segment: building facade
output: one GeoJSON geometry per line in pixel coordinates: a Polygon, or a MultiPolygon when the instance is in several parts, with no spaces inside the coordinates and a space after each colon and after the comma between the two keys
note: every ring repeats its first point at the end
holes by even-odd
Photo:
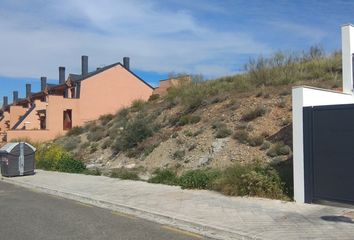
{"type": "Polygon", "coordinates": [[[8,104],[8,98],[4,97],[3,105],[0,116],[0,135],[1,141],[7,142],[16,139],[28,139],[39,142],[53,139],[58,136],[64,134],[74,126],[81,126],[87,122],[97,119],[102,115],[107,114],[115,114],[120,108],[129,107],[134,100],[148,100],[155,89],[136,75],[129,68],[129,58],[125,57],[122,64],[118,62],[102,68],[98,68],[92,72],[88,72],[88,56],[82,56],[81,60],[82,70],[81,74],[69,74],[67,78],[65,76],[65,67],[59,67],[59,81],[57,85],[47,84],[46,77],[41,77],[41,91],[36,93],[31,93],[31,84],[26,84],[26,98],[19,100],[17,91],[13,91],[13,100],[12,104],[8,104]]]}

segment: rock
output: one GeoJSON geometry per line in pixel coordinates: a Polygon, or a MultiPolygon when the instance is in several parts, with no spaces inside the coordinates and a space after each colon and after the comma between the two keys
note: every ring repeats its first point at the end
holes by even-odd
{"type": "Polygon", "coordinates": [[[89,169],[95,169],[103,167],[102,166],[102,164],[98,164],[92,163],[94,164],[90,164],[86,165],[86,168],[89,169]]]}
{"type": "Polygon", "coordinates": [[[205,166],[210,164],[210,162],[214,159],[210,156],[205,156],[201,158],[200,157],[198,164],[198,166],[205,166]]]}
{"type": "Polygon", "coordinates": [[[135,167],[137,165],[134,163],[130,163],[132,164],[128,164],[124,166],[124,168],[129,169],[131,169],[135,167]]]}

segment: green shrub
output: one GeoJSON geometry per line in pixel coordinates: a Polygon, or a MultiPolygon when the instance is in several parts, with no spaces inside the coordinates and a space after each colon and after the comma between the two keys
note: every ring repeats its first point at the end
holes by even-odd
{"type": "Polygon", "coordinates": [[[220,176],[220,172],[216,171],[198,169],[196,170],[190,170],[180,176],[179,180],[179,184],[182,188],[183,189],[187,188],[188,189],[206,189],[210,188],[214,180],[218,178],[220,176]]]}
{"type": "Polygon", "coordinates": [[[89,147],[90,146],[90,142],[85,142],[80,145],[80,150],[83,150],[89,147]]]}
{"type": "Polygon", "coordinates": [[[264,106],[259,106],[254,109],[250,111],[245,113],[241,118],[242,121],[251,121],[255,119],[264,115],[267,111],[266,107],[264,106]]]}
{"type": "Polygon", "coordinates": [[[147,103],[143,100],[139,99],[137,100],[135,100],[132,102],[131,109],[132,112],[137,112],[141,111],[145,108],[146,104],[147,103]]]}
{"type": "Polygon", "coordinates": [[[230,136],[232,133],[233,132],[229,129],[225,127],[226,128],[219,128],[216,132],[215,137],[218,138],[224,138],[230,136]]]}
{"type": "Polygon", "coordinates": [[[73,127],[68,131],[66,135],[69,136],[76,136],[82,134],[84,132],[84,128],[79,126],[75,126],[73,127]]]}
{"type": "Polygon", "coordinates": [[[262,144],[264,141],[264,137],[261,135],[257,135],[259,136],[249,136],[247,140],[247,141],[250,146],[254,146],[253,147],[262,145],[262,144]]]}
{"type": "Polygon", "coordinates": [[[227,195],[240,196],[254,196],[281,199],[287,197],[284,195],[283,184],[279,176],[275,170],[269,166],[256,163],[249,164],[243,165],[238,164],[232,167],[227,168],[222,174],[221,177],[214,181],[213,188],[214,190],[219,191],[227,195]]]}
{"type": "Polygon", "coordinates": [[[291,148],[287,145],[286,145],[282,142],[277,142],[276,144],[272,145],[270,149],[267,151],[267,155],[270,157],[274,157],[283,155],[287,155],[291,153],[291,148]]]}
{"type": "Polygon", "coordinates": [[[145,147],[143,151],[145,157],[146,156],[147,156],[154,151],[155,148],[159,146],[160,142],[156,142],[158,143],[151,144],[145,147]]]}
{"type": "Polygon", "coordinates": [[[149,101],[154,101],[160,98],[160,95],[158,94],[154,94],[150,95],[150,96],[148,100],[149,101]]]}
{"type": "Polygon", "coordinates": [[[64,172],[79,173],[85,170],[85,165],[79,160],[74,159],[72,155],[59,146],[54,144],[48,146],[44,145],[37,149],[36,158],[36,164],[37,168],[40,168],[45,170],[62,171],[64,172]]]}
{"type": "Polygon", "coordinates": [[[185,150],[177,150],[172,154],[174,155],[172,155],[174,159],[181,160],[184,158],[185,154],[185,150]]]}
{"type": "Polygon", "coordinates": [[[114,144],[111,146],[114,151],[118,152],[130,149],[131,148],[136,147],[138,143],[142,142],[145,139],[153,135],[154,129],[152,125],[151,124],[151,120],[142,116],[136,118],[131,122],[127,124],[126,128],[124,128],[115,140],[114,144]]]}
{"type": "Polygon", "coordinates": [[[72,136],[64,138],[63,139],[61,143],[57,143],[60,144],[65,150],[70,151],[71,151],[77,148],[80,143],[81,139],[80,136],[78,136],[72,135],[72,136]]]}
{"type": "Polygon", "coordinates": [[[93,169],[85,169],[83,172],[83,174],[88,175],[99,176],[101,175],[101,171],[97,168],[93,169]]]}
{"type": "Polygon", "coordinates": [[[186,137],[192,137],[193,135],[193,133],[191,131],[187,130],[183,132],[186,137]]]}
{"type": "Polygon", "coordinates": [[[55,170],[62,172],[75,173],[80,173],[84,171],[85,169],[85,165],[80,161],[75,159],[69,154],[64,154],[61,159],[59,159],[55,168],[55,170]]]}
{"type": "Polygon", "coordinates": [[[109,122],[114,118],[114,115],[110,114],[104,114],[106,115],[102,115],[99,117],[99,121],[100,120],[102,125],[105,125],[109,122]]]}
{"type": "Polygon", "coordinates": [[[91,154],[97,151],[98,149],[98,143],[94,142],[95,143],[91,143],[90,148],[90,152],[91,154]]]}
{"type": "Polygon", "coordinates": [[[198,123],[201,119],[201,117],[197,115],[184,115],[180,117],[178,121],[178,125],[183,126],[189,124],[194,124],[198,123]]]}
{"type": "Polygon", "coordinates": [[[118,178],[126,180],[138,180],[140,179],[138,175],[135,171],[135,169],[131,170],[132,169],[120,168],[119,169],[115,169],[111,172],[110,177],[114,178],[118,178]]]}
{"type": "Polygon", "coordinates": [[[129,109],[127,108],[123,108],[121,109],[117,112],[116,117],[121,118],[125,118],[127,117],[129,113],[129,109]]]}
{"type": "Polygon", "coordinates": [[[248,140],[249,135],[247,131],[243,130],[239,130],[237,131],[233,134],[233,138],[237,140],[241,143],[246,144],[248,140]]]}
{"type": "Polygon", "coordinates": [[[270,148],[271,147],[271,143],[269,141],[265,140],[260,147],[261,150],[266,150],[270,148]]]}
{"type": "Polygon", "coordinates": [[[158,169],[154,171],[154,175],[148,181],[148,182],[153,183],[158,183],[170,185],[178,185],[178,178],[175,172],[171,170],[167,169],[162,169],[164,170],[158,169]]]}
{"type": "Polygon", "coordinates": [[[87,136],[87,139],[91,142],[96,142],[100,140],[106,136],[107,134],[104,128],[102,127],[94,126],[96,127],[92,127],[89,132],[87,136]]]}
{"type": "Polygon", "coordinates": [[[237,129],[249,131],[252,131],[253,130],[253,126],[252,123],[248,122],[240,122],[238,126],[237,125],[237,129]]]}
{"type": "Polygon", "coordinates": [[[215,129],[226,128],[227,127],[226,124],[219,120],[217,120],[212,123],[212,128],[215,129]]]}
{"type": "Polygon", "coordinates": [[[113,142],[112,141],[111,139],[107,139],[102,143],[101,147],[102,149],[106,149],[111,146],[113,142]]]}
{"type": "Polygon", "coordinates": [[[279,102],[277,104],[278,107],[281,108],[285,108],[287,103],[286,99],[284,98],[280,98],[279,102]]]}

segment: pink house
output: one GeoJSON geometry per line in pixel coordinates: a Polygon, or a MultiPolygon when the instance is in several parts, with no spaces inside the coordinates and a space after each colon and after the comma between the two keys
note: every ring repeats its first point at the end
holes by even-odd
{"type": "Polygon", "coordinates": [[[133,101],[138,99],[147,100],[153,92],[154,88],[136,75],[129,68],[129,57],[123,58],[123,64],[118,62],[102,68],[98,68],[92,72],[88,72],[88,56],[82,56],[81,61],[82,69],[81,74],[70,74],[65,80],[65,67],[59,67],[59,84],[55,85],[47,84],[46,77],[41,77],[41,91],[37,93],[31,93],[31,85],[26,84],[26,99],[18,99],[18,93],[14,90],[13,97],[13,103],[8,106],[7,97],[4,97],[3,107],[0,113],[0,136],[5,141],[9,141],[20,138],[27,138],[33,141],[41,141],[50,140],[65,133],[74,126],[80,126],[87,122],[97,119],[100,116],[106,114],[113,114],[122,108],[130,106],[133,101]]]}

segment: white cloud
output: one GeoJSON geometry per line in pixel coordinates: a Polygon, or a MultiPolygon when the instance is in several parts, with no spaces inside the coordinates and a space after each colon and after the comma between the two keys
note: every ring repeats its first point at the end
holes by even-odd
{"type": "Polygon", "coordinates": [[[92,69],[103,64],[109,64],[120,60],[124,56],[130,56],[132,68],[148,71],[163,72],[186,72],[203,73],[209,76],[217,76],[233,72],[231,65],[225,62],[236,58],[238,54],[256,54],[269,52],[270,48],[266,45],[256,41],[251,35],[243,32],[232,32],[209,28],[197,21],[190,12],[184,11],[163,10],[153,1],[132,0],[128,1],[103,0],[99,1],[85,0],[63,0],[61,1],[31,1],[31,5],[26,6],[18,1],[7,3],[7,7],[0,11],[0,30],[1,34],[0,43],[0,75],[18,77],[37,77],[44,75],[53,78],[57,78],[57,66],[62,65],[67,66],[68,72],[79,72],[80,56],[86,54],[90,56],[89,63],[92,69]]]}
{"type": "Polygon", "coordinates": [[[326,32],[320,29],[309,26],[307,26],[290,22],[282,21],[272,21],[267,23],[272,26],[274,28],[279,29],[286,32],[291,35],[305,38],[313,42],[313,43],[317,43],[321,41],[327,34],[326,32]]]}

